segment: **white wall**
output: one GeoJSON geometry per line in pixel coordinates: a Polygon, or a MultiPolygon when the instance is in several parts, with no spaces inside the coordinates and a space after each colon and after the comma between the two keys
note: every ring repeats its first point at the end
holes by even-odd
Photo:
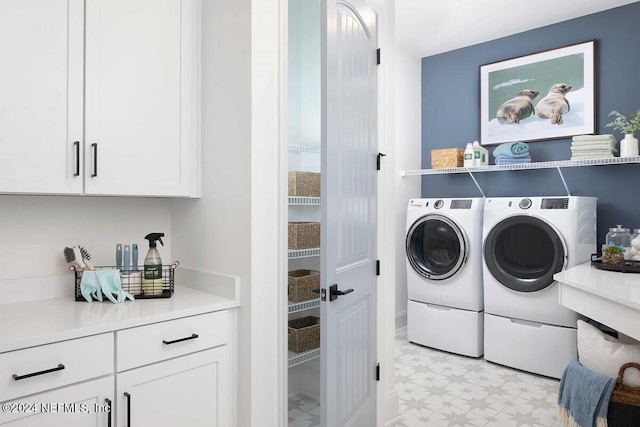
{"type": "Polygon", "coordinates": [[[396,328],[406,326],[407,295],[405,256],[405,236],[407,204],[409,199],[420,197],[420,176],[401,177],[400,170],[421,169],[421,58],[413,56],[405,51],[398,49],[396,53],[396,75],[395,102],[396,108],[395,117],[396,163],[398,170],[396,176],[396,212],[394,224],[397,238],[396,247],[396,268],[395,275],[396,297],[396,328]]]}
{"type": "Polygon", "coordinates": [[[172,233],[170,228],[169,209],[167,200],[116,197],[54,196],[23,196],[1,195],[0,201],[0,304],[72,295],[74,288],[74,280],[63,255],[64,246],[82,245],[86,247],[92,255],[94,265],[115,265],[115,243],[139,243],[140,263],[144,259],[148,246],[143,236],[151,232],[163,232],[168,236],[164,240],[166,247],[158,247],[164,262],[173,261],[171,250],[172,233]]]}
{"type": "Polygon", "coordinates": [[[238,373],[237,394],[239,426],[250,426],[251,378],[251,176],[251,0],[208,0],[202,2],[202,114],[202,146],[201,150],[202,170],[201,199],[186,200],[173,200],[171,207],[171,221],[174,238],[173,249],[176,258],[185,260],[184,267],[240,277],[241,287],[241,305],[238,310],[237,361],[238,373]]]}

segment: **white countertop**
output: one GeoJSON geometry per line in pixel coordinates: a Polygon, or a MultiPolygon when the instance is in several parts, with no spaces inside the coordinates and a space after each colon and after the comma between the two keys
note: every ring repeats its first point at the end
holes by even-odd
{"type": "Polygon", "coordinates": [[[591,266],[589,261],[555,274],[553,278],[560,283],[560,303],[568,308],[602,323],[640,341],[640,274],[634,273],[625,273],[601,270],[591,266]]]}
{"type": "Polygon", "coordinates": [[[171,298],[164,298],[129,301],[119,304],[108,302],[77,302],[71,297],[41,300],[5,305],[0,305],[0,353],[54,342],[123,329],[189,316],[238,307],[239,301],[185,287],[175,286],[175,292],[171,298]]]}

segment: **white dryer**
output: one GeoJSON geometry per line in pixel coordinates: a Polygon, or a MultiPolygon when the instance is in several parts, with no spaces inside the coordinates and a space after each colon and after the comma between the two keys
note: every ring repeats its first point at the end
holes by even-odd
{"type": "Polygon", "coordinates": [[[559,304],[559,287],[552,277],[555,273],[587,261],[596,250],[596,197],[567,197],[491,198],[485,199],[483,226],[483,273],[485,312],[485,359],[504,365],[551,377],[560,378],[567,364],[577,356],[576,329],[577,314],[559,304]]]}
{"type": "Polygon", "coordinates": [[[407,316],[407,334],[409,341],[450,352],[476,357],[483,354],[483,322],[482,259],[482,224],[483,198],[463,199],[413,199],[409,202],[407,216],[406,239],[408,303],[407,316]]]}

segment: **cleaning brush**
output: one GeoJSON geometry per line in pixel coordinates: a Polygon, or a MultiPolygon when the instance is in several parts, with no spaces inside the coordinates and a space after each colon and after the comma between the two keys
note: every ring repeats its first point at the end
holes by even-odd
{"type": "Polygon", "coordinates": [[[82,259],[82,256],[79,249],[76,247],[71,248],[65,247],[63,251],[65,257],[66,263],[73,263],[83,270],[86,266],[82,259]]]}
{"type": "Polygon", "coordinates": [[[95,270],[94,266],[88,261],[92,258],[90,254],[86,248],[81,246],[78,246],[79,249],[83,260],[86,265],[90,270],[95,270]]]}

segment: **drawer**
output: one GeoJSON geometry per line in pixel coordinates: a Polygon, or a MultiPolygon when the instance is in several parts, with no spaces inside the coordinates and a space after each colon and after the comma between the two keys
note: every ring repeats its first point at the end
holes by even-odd
{"type": "Polygon", "coordinates": [[[58,387],[113,373],[114,369],[114,339],[112,333],[108,333],[71,340],[0,354],[0,402],[58,387]]]}
{"type": "Polygon", "coordinates": [[[228,312],[224,311],[210,313],[137,327],[116,332],[117,351],[116,356],[116,368],[118,372],[144,365],[225,344],[228,340],[228,312]]]}

